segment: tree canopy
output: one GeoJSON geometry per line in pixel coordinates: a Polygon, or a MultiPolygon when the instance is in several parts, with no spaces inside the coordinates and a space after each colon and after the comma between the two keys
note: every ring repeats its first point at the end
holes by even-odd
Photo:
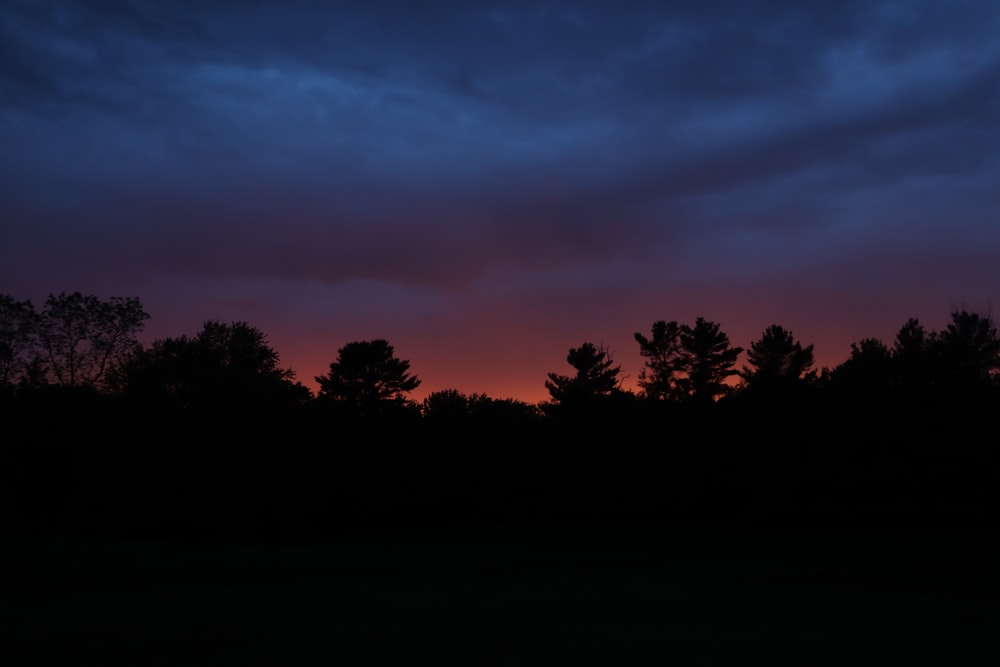
{"type": "Polygon", "coordinates": [[[794,338],[793,334],[780,325],[774,324],[767,327],[759,339],[751,343],[747,353],[749,365],[744,367],[740,374],[749,387],[768,388],[788,385],[803,379],[814,363],[813,345],[804,346],[794,338]]]}
{"type": "Polygon", "coordinates": [[[719,324],[698,317],[693,325],[679,324],[675,321],[658,321],[653,324],[650,338],[636,332],[634,336],[640,347],[640,354],[647,359],[638,381],[646,397],[658,399],[670,399],[697,402],[710,402],[730,392],[731,387],[727,382],[728,378],[739,373],[733,367],[743,348],[731,346],[728,336],[722,331],[719,324]]]}
{"type": "Polygon", "coordinates": [[[27,302],[0,298],[0,413],[6,421],[0,481],[5,494],[0,516],[21,526],[116,527],[157,526],[171,530],[287,530],[293,524],[336,530],[343,522],[457,520],[609,517],[743,521],[782,515],[797,523],[825,515],[839,521],[885,512],[911,520],[933,517],[994,527],[1000,503],[992,442],[982,436],[983,420],[1000,406],[1000,337],[989,314],[956,309],[939,332],[908,319],[890,344],[869,337],[852,344],[849,359],[815,375],[813,351],[780,325],[770,325],[748,348],[740,385],[731,382],[738,353],[718,324],[699,317],[689,325],[663,319],[635,338],[645,363],[639,384],[645,400],[622,388],[622,368],[603,344],[585,342],[565,355],[572,372],[545,374],[550,400],[533,405],[450,389],[432,392],[418,406],[408,395],[422,383],[385,339],[350,342],[340,348],[315,397],[293,377],[261,330],[245,322],[207,321],[196,334],[162,338],[142,346],[127,333],[144,319],[136,302],[109,301],[135,317],[114,319],[96,297],[52,296],[43,319],[27,302]],[[104,324],[87,329],[88,317],[104,324]]]}
{"type": "Polygon", "coordinates": [[[265,402],[279,403],[297,395],[299,401],[308,398],[308,389],[293,382],[294,371],[280,367],[278,353],[271,347],[264,332],[244,321],[227,323],[211,320],[193,337],[185,335],[155,340],[148,348],[137,350],[123,367],[119,381],[121,392],[134,397],[158,398],[178,407],[200,410],[220,409],[224,404],[260,405],[265,402]]]}
{"type": "Polygon", "coordinates": [[[585,341],[580,347],[570,349],[566,359],[567,363],[575,369],[576,373],[571,376],[550,372],[545,384],[554,402],[563,405],[577,405],[589,403],[596,399],[610,396],[621,388],[621,367],[615,363],[606,347],[585,341]]]}
{"type": "Polygon", "coordinates": [[[64,292],[48,296],[41,311],[37,313],[31,301],[17,301],[5,294],[0,301],[0,381],[5,384],[54,385],[72,388],[106,389],[116,368],[139,346],[137,337],[149,317],[136,297],[112,297],[105,299],[76,292],[68,294],[64,292]]]}
{"type": "Polygon", "coordinates": [[[633,335],[640,347],[640,354],[646,361],[638,377],[638,385],[646,397],[662,400],[679,397],[678,380],[686,371],[686,355],[681,343],[681,327],[677,321],[660,321],[654,322],[651,328],[651,334],[648,338],[638,331],[633,335]]]}
{"type": "Polygon", "coordinates": [[[0,295],[0,387],[10,386],[25,378],[30,364],[29,357],[36,339],[37,317],[31,301],[18,301],[7,295],[0,295]]]}
{"type": "Polygon", "coordinates": [[[407,394],[421,385],[421,380],[409,372],[410,362],[395,356],[394,348],[384,339],[350,342],[339,349],[337,359],[331,363],[329,373],[315,378],[320,387],[319,398],[336,402],[363,416],[371,416],[390,406],[400,406],[408,401],[407,394]]]}

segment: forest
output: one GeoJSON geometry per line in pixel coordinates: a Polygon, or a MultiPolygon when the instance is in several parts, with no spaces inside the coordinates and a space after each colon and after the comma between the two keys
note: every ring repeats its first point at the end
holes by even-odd
{"type": "Polygon", "coordinates": [[[314,394],[282,366],[265,333],[247,322],[207,321],[199,332],[139,344],[138,337],[148,317],[138,297],[101,298],[76,292],[50,295],[41,307],[0,294],[0,412],[4,433],[0,454],[0,518],[5,534],[60,534],[258,542],[313,541],[375,526],[478,525],[589,521],[780,529],[996,528],[1000,506],[996,418],[1000,404],[1000,337],[989,313],[954,309],[944,330],[930,330],[915,318],[902,323],[894,340],[863,339],[852,344],[849,358],[833,369],[814,369],[813,349],[777,323],[744,348],[732,344],[718,322],[657,321],[634,337],[644,361],[636,392],[621,389],[621,370],[606,347],[588,341],[568,350],[562,369],[540,374],[551,397],[540,405],[444,389],[418,402],[409,397],[421,379],[386,339],[351,341],[341,346],[314,394]]]}

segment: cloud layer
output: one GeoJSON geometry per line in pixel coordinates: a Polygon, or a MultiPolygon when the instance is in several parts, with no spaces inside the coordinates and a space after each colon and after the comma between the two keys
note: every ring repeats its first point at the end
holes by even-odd
{"type": "Polygon", "coordinates": [[[150,335],[193,333],[204,319],[242,319],[262,327],[304,382],[323,372],[342,344],[359,337],[387,337],[425,380],[422,390],[447,388],[542,398],[545,372],[562,369],[566,350],[587,339],[610,343],[633,378],[641,364],[630,336],[658,319],[714,318],[742,347],[776,321],[815,345],[823,363],[838,363],[861,336],[891,337],[908,316],[938,327],[958,303],[987,308],[1000,286],[1000,11],[980,2],[542,3],[487,7],[478,3],[316,3],[27,2],[13,1],[0,15],[0,284],[11,296],[36,299],[64,290],[141,296],[151,314],[150,335]]]}

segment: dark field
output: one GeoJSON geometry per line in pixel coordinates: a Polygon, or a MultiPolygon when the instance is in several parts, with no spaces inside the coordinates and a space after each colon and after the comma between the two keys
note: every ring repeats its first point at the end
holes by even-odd
{"type": "Polygon", "coordinates": [[[558,525],[479,529],[451,528],[356,534],[322,545],[290,546],[169,544],[65,538],[4,537],[1,606],[5,665],[357,665],[366,664],[557,665],[781,664],[812,665],[996,665],[1000,635],[1000,541],[985,534],[765,533],[685,530],[648,525],[558,525]]]}

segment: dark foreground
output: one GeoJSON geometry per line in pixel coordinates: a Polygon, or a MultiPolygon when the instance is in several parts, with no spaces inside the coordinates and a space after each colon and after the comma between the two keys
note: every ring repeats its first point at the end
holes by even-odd
{"type": "Polygon", "coordinates": [[[1000,630],[1000,544],[994,535],[945,533],[765,533],[682,530],[657,526],[562,525],[479,529],[451,528],[356,534],[323,545],[291,546],[169,544],[65,538],[2,537],[0,620],[6,665],[398,665],[410,663],[476,665],[736,665],[751,664],[840,665],[996,665],[1000,630]]]}

